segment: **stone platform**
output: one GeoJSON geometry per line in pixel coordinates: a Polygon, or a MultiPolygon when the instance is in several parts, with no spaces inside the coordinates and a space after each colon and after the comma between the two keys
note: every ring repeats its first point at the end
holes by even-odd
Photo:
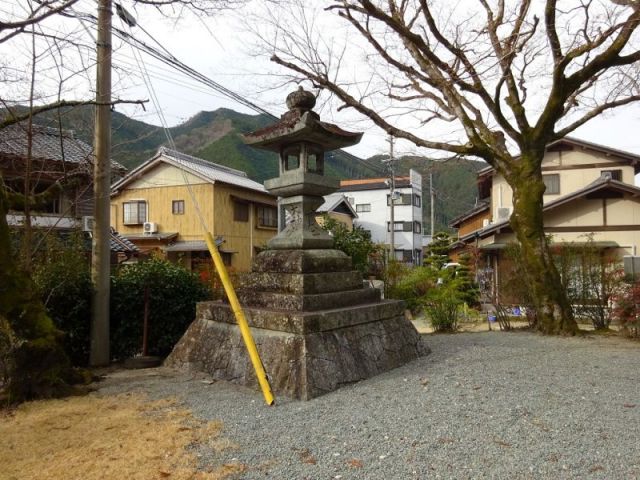
{"type": "MultiPolygon", "coordinates": [[[[430,352],[411,323],[405,318],[403,301],[381,300],[378,289],[365,288],[359,273],[352,270],[350,258],[338,250],[269,250],[259,254],[238,295],[242,304],[275,396],[282,395],[307,400],[397,367],[430,352]]],[[[166,365],[207,372],[214,377],[257,388],[257,380],[230,306],[222,302],[198,303],[196,319],[166,361],[166,365]]]]}

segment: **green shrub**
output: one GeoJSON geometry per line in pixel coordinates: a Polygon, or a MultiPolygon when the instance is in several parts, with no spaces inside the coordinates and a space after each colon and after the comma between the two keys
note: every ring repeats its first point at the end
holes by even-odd
{"type": "Polygon", "coordinates": [[[640,338],[640,282],[636,281],[625,285],[620,291],[615,299],[615,307],[613,310],[613,319],[618,322],[624,334],[636,338],[640,338]]]}
{"type": "Polygon", "coordinates": [[[455,289],[449,286],[441,286],[432,290],[424,303],[424,308],[431,321],[432,326],[436,332],[448,332],[457,331],[458,325],[459,311],[463,303],[455,289]]]}
{"type": "Polygon", "coordinates": [[[424,296],[432,289],[436,287],[439,272],[430,267],[416,267],[409,269],[406,266],[402,276],[399,276],[394,285],[390,285],[389,290],[389,298],[404,300],[410,310],[415,313],[422,307],[422,301],[424,296]]]}
{"type": "Polygon", "coordinates": [[[377,247],[372,241],[370,232],[358,226],[354,226],[350,229],[342,223],[325,214],[323,218],[322,228],[329,232],[334,240],[334,248],[342,251],[351,257],[354,269],[358,270],[365,275],[369,274],[370,266],[370,256],[376,253],[377,247]]]}
{"type": "Polygon", "coordinates": [[[163,356],[168,354],[195,318],[196,302],[209,298],[209,290],[195,275],[181,267],[162,259],[154,258],[146,261],[125,266],[112,278],[111,291],[111,350],[113,358],[120,359],[128,357],[140,352],[142,348],[145,288],[149,288],[149,331],[148,346],[149,354],[163,356]]]}
{"type": "Polygon", "coordinates": [[[74,236],[66,242],[62,242],[53,238],[48,239],[46,248],[42,255],[37,259],[34,271],[34,280],[40,296],[48,314],[58,329],[64,332],[63,346],[74,366],[87,366],[89,359],[92,285],[89,264],[81,236],[74,236]]]}

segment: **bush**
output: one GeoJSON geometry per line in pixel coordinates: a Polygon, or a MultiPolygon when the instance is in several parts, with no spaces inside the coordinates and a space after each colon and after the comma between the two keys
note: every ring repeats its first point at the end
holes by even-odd
{"type": "Polygon", "coordinates": [[[393,285],[389,286],[389,297],[406,301],[408,309],[415,313],[422,307],[422,299],[430,290],[436,287],[439,272],[429,267],[416,267],[409,270],[406,266],[405,269],[393,285]]]}
{"type": "Polygon", "coordinates": [[[618,296],[622,287],[624,274],[619,257],[597,247],[592,234],[586,236],[586,242],[571,244],[553,250],[555,263],[560,273],[575,315],[579,319],[585,319],[591,322],[595,330],[603,330],[608,329],[611,321],[611,307],[613,299],[618,296]]]}
{"type": "Polygon", "coordinates": [[[631,337],[640,338],[640,282],[636,282],[625,286],[616,298],[616,306],[613,311],[613,317],[618,323],[624,333],[631,337]]]}
{"type": "Polygon", "coordinates": [[[452,332],[457,330],[458,326],[459,311],[463,303],[459,296],[457,291],[452,286],[441,286],[431,291],[424,303],[424,309],[430,318],[432,326],[436,332],[452,332]]]}
{"type": "Polygon", "coordinates": [[[62,242],[53,238],[48,239],[45,251],[39,258],[34,269],[34,280],[40,296],[48,314],[58,329],[64,332],[63,346],[73,365],[80,366],[85,366],[89,363],[92,284],[88,259],[86,258],[83,242],[80,236],[73,237],[67,242],[62,242]]]}
{"type": "Polygon", "coordinates": [[[370,256],[376,253],[377,247],[372,241],[370,232],[358,226],[354,226],[351,230],[342,223],[326,215],[323,218],[322,228],[329,232],[334,240],[334,248],[342,251],[351,257],[353,267],[364,275],[368,275],[370,268],[370,256]]]}
{"type": "Polygon", "coordinates": [[[196,275],[179,266],[158,258],[153,258],[144,262],[125,266],[112,278],[111,291],[111,349],[113,358],[122,359],[141,352],[142,346],[145,289],[149,288],[149,321],[148,354],[164,356],[169,353],[194,319],[196,302],[209,298],[209,290],[196,275]]]}

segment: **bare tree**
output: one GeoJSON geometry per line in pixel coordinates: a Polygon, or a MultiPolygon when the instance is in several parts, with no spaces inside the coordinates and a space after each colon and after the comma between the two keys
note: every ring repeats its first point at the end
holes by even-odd
{"type": "Polygon", "coordinates": [[[574,333],[578,328],[550,254],[543,228],[542,207],[545,188],[540,169],[546,146],[606,111],[640,100],[637,70],[640,53],[637,30],[640,20],[640,2],[633,0],[589,0],[533,2],[529,0],[469,0],[452,5],[448,1],[408,0],[329,0],[324,11],[339,16],[353,32],[342,44],[333,36],[336,28],[319,28],[317,22],[309,19],[303,2],[289,2],[289,18],[271,16],[271,28],[258,33],[270,51],[272,61],[288,69],[288,81],[310,80],[315,87],[329,92],[343,103],[342,108],[352,108],[395,137],[407,139],[418,146],[458,155],[480,157],[503,175],[513,190],[514,211],[509,221],[522,247],[526,277],[536,300],[540,328],[546,332],[574,333]],[[456,137],[442,132],[454,130],[464,133],[456,137]],[[348,58],[359,63],[345,68],[348,58]]]}
{"type": "MultiPolygon", "coordinates": [[[[16,89],[16,99],[0,93],[0,104],[4,118],[0,118],[0,130],[22,121],[26,123],[27,145],[23,189],[10,188],[5,183],[0,169],[0,252],[0,319],[1,335],[10,338],[11,342],[0,342],[0,359],[5,360],[5,352],[10,354],[9,371],[0,372],[8,377],[7,384],[2,385],[12,401],[61,394],[68,390],[68,384],[75,379],[60,341],[61,334],[47,315],[28,273],[11,252],[13,248],[6,216],[11,209],[20,209],[26,212],[26,244],[30,243],[29,210],[40,201],[59,192],[73,180],[76,174],[86,176],[86,172],[65,171],[65,176],[42,192],[35,193],[33,176],[38,174],[32,160],[32,128],[37,115],[76,105],[97,104],[93,99],[78,100],[77,85],[67,86],[67,81],[85,74],[93,66],[92,41],[42,26],[57,16],[64,16],[70,22],[77,21],[77,31],[81,31],[79,14],[73,9],[80,4],[80,0],[27,0],[0,13],[0,45],[5,46],[25,38],[29,45],[30,69],[25,74],[5,61],[0,66],[0,79],[11,77],[9,70],[16,72],[15,85],[22,83],[22,89],[16,89]],[[45,82],[50,91],[35,91],[45,82]],[[69,62],[75,53],[77,63],[69,62]],[[36,47],[36,39],[43,41],[36,47]]],[[[168,14],[181,14],[186,7],[200,15],[213,13],[241,1],[223,0],[136,0],[137,5],[155,7],[168,14]]],[[[115,100],[109,104],[132,103],[125,100],[115,100]]],[[[86,87],[87,96],[92,89],[86,87]]]]}

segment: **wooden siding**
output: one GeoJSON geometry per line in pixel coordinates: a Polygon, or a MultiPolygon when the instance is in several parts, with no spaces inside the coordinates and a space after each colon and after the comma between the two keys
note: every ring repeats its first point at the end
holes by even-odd
{"type": "MultiPolygon", "coordinates": [[[[221,247],[223,251],[233,252],[231,266],[234,271],[249,271],[251,264],[251,260],[257,248],[263,248],[269,239],[277,233],[277,229],[258,226],[257,205],[270,205],[275,207],[276,202],[274,196],[224,184],[207,184],[190,185],[207,226],[214,236],[222,236],[225,241],[221,247]],[[234,221],[233,202],[237,200],[249,202],[249,220],[245,222],[234,221]]],[[[148,178],[137,183],[137,188],[125,190],[111,199],[111,225],[123,235],[139,235],[143,233],[143,225],[123,225],[123,204],[128,201],[143,200],[147,201],[147,221],[156,223],[158,234],[178,232],[177,241],[202,241],[204,233],[188,188],[184,185],[141,187],[152,183],[148,178]],[[184,214],[177,215],[172,213],[172,204],[173,200],[183,200],[185,205],[184,214]]]]}
{"type": "MultiPolygon", "coordinates": [[[[351,231],[353,228],[353,217],[349,214],[337,212],[328,212],[327,215],[337,221],[343,224],[351,231]]],[[[316,218],[317,223],[321,226],[324,224],[324,214],[320,215],[317,215],[316,218]]]]}
{"type": "Polygon", "coordinates": [[[225,251],[234,252],[232,258],[232,268],[237,271],[248,271],[251,265],[251,261],[256,252],[256,248],[260,249],[265,247],[268,240],[278,232],[276,228],[261,227],[258,225],[257,210],[258,205],[267,205],[275,207],[276,202],[274,197],[266,193],[256,192],[218,183],[215,187],[215,218],[213,234],[224,238],[225,242],[220,248],[225,251]],[[243,202],[248,203],[249,211],[248,221],[234,221],[234,202],[243,202]]]}
{"type": "Polygon", "coordinates": [[[458,230],[459,237],[463,237],[475,231],[482,229],[484,220],[491,219],[491,213],[488,209],[475,215],[464,221],[460,226],[458,230]]]}
{"type": "MultiPolygon", "coordinates": [[[[203,230],[199,220],[188,187],[184,186],[167,186],[126,190],[111,199],[111,225],[120,233],[124,235],[138,235],[143,233],[143,225],[124,225],[123,204],[128,201],[143,200],[147,202],[147,221],[156,223],[159,233],[178,232],[180,236],[179,240],[203,240],[203,230]],[[173,215],[172,210],[172,200],[185,200],[185,213],[181,215],[173,215]]],[[[199,208],[210,229],[213,222],[214,203],[213,205],[213,185],[209,184],[191,185],[192,193],[198,202],[199,208]]]]}

